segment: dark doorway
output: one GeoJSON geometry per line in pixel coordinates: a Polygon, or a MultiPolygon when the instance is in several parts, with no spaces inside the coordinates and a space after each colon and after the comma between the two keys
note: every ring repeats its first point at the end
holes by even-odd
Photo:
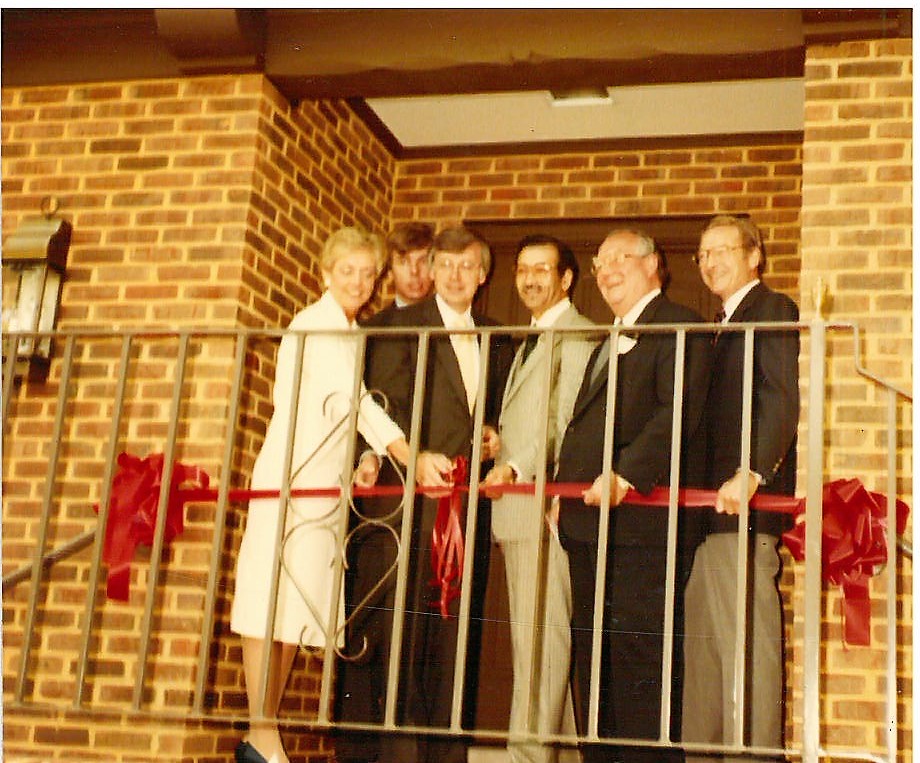
{"type": "Polygon", "coordinates": [[[484,237],[492,248],[493,266],[490,279],[477,296],[476,307],[501,322],[511,325],[520,325],[529,323],[529,315],[517,298],[512,271],[517,244],[526,235],[538,233],[552,235],[569,244],[578,259],[581,271],[573,301],[580,311],[597,323],[606,324],[611,322],[612,314],[600,296],[590,272],[591,261],[605,236],[616,228],[639,228],[651,235],[667,258],[672,275],[668,295],[672,300],[697,310],[706,320],[711,319],[719,307],[718,301],[704,285],[692,257],[697,249],[702,229],[711,216],[702,216],[509,221],[467,221],[466,225],[484,237]]]}
{"type": "MultiPolygon", "coordinates": [[[[527,325],[531,317],[518,298],[514,282],[513,267],[518,242],[527,235],[538,233],[552,235],[570,245],[579,263],[580,275],[572,301],[582,313],[600,325],[612,323],[612,313],[601,297],[591,274],[591,261],[605,237],[616,228],[639,228],[652,236],[667,258],[672,277],[668,297],[695,310],[710,321],[719,308],[719,301],[704,285],[692,257],[698,247],[701,232],[711,216],[706,216],[545,220],[485,220],[467,221],[465,225],[479,234],[490,244],[493,262],[491,276],[476,298],[476,308],[506,325],[527,325]]],[[[476,726],[481,729],[506,729],[509,717],[512,678],[511,671],[509,618],[503,558],[497,546],[493,546],[485,606],[476,726]]]]}

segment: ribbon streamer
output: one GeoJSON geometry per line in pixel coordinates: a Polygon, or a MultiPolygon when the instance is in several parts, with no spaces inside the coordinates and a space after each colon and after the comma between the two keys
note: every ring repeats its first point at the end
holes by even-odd
{"type": "MultiPolygon", "coordinates": [[[[116,458],[119,469],[113,479],[103,549],[103,559],[108,566],[107,583],[107,597],[121,601],[129,601],[130,565],[138,545],[153,546],[164,461],[164,454],[154,454],[141,458],[123,452],[116,458]]],[[[191,482],[203,489],[208,487],[209,477],[202,469],[176,462],[173,466],[164,535],[164,543],[169,543],[184,530],[184,504],[187,499],[178,489],[181,484],[191,482]]],[[[98,515],[99,507],[97,503],[93,508],[98,515]]]]}
{"type": "MultiPolygon", "coordinates": [[[[442,619],[449,619],[449,604],[460,595],[464,555],[464,544],[461,520],[463,513],[462,495],[464,491],[453,488],[448,494],[441,496],[438,500],[437,513],[432,533],[431,561],[433,577],[429,584],[440,589],[438,604],[442,619]]],[[[467,480],[467,460],[463,457],[458,457],[454,462],[451,480],[452,485],[459,486],[467,480]]]]}

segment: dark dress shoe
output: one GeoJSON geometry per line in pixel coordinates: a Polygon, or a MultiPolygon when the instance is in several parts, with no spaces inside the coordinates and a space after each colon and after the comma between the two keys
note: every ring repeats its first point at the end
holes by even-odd
{"type": "Polygon", "coordinates": [[[236,763],[268,763],[267,759],[262,756],[252,745],[245,741],[241,741],[236,747],[235,752],[236,763]]]}

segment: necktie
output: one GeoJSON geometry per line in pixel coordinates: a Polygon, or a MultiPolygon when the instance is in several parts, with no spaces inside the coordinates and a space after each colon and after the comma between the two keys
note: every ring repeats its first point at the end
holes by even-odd
{"type": "MultiPolygon", "coordinates": [[[[479,357],[477,340],[473,334],[455,334],[451,336],[453,346],[458,362],[464,386],[466,390],[469,409],[472,414],[475,403],[478,386],[479,357]]],[[[470,327],[464,320],[460,319],[451,327],[457,329],[465,329],[470,327]]]]}
{"type": "Polygon", "coordinates": [[[521,365],[525,363],[536,345],[539,337],[535,334],[531,334],[526,337],[523,347],[521,365]]]}
{"type": "MultiPolygon", "coordinates": [[[[724,308],[720,308],[714,317],[714,322],[720,325],[724,323],[726,316],[724,308]]],[[[718,329],[713,333],[712,340],[712,344],[715,345],[719,338],[720,331],[718,329]]]]}

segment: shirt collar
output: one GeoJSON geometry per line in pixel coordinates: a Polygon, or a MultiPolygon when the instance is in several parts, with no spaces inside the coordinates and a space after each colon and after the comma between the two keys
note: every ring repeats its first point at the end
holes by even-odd
{"type": "Polygon", "coordinates": [[[566,297],[548,309],[537,319],[531,318],[531,326],[543,328],[553,325],[564,312],[571,306],[570,298],[566,297]]]}
{"type": "Polygon", "coordinates": [[[661,293],[661,288],[655,288],[637,301],[637,302],[622,318],[620,322],[623,326],[633,326],[638,318],[651,301],[661,293]]]}
{"type": "Polygon", "coordinates": [[[464,313],[458,313],[443,300],[440,295],[436,295],[435,301],[445,326],[449,328],[456,327],[461,321],[465,325],[471,327],[474,325],[471,317],[471,310],[469,307],[464,313]]]}
{"type": "Polygon", "coordinates": [[[744,298],[761,280],[756,278],[743,286],[735,292],[724,302],[723,307],[725,315],[724,322],[728,321],[734,313],[744,298]]]}
{"type": "Polygon", "coordinates": [[[341,306],[329,290],[326,290],[321,296],[319,302],[335,323],[342,327],[355,328],[356,322],[348,320],[341,306]]]}

